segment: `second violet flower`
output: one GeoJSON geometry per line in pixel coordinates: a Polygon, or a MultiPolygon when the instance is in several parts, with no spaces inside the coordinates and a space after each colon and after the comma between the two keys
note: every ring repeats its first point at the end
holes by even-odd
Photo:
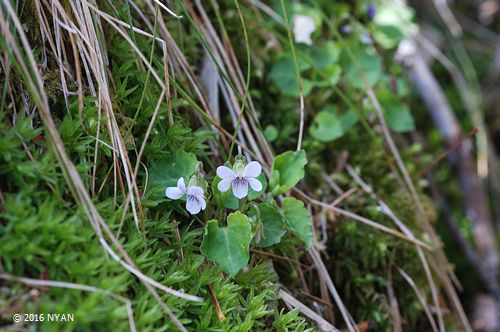
{"type": "Polygon", "coordinates": [[[241,199],[247,196],[248,192],[248,188],[249,184],[254,191],[258,192],[262,190],[262,184],[256,177],[260,175],[262,167],[258,162],[254,161],[247,164],[244,157],[238,156],[232,169],[225,166],[219,166],[217,169],[217,176],[222,179],[218,184],[218,189],[222,192],[226,192],[232,185],[232,190],[235,197],[241,199]]]}
{"type": "Polygon", "coordinates": [[[181,177],[178,181],[176,187],[168,187],[165,193],[167,197],[173,200],[177,200],[186,195],[186,209],[193,215],[198,214],[202,210],[206,209],[206,202],[204,198],[204,192],[201,186],[195,185],[190,185],[187,189],[183,178],[181,177]]]}

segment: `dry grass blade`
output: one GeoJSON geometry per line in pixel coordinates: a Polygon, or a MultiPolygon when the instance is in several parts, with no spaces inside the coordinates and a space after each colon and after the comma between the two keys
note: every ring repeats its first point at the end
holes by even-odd
{"type": "Polygon", "coordinates": [[[157,4],[168,13],[176,18],[182,18],[182,16],[180,16],[171,11],[170,9],[159,0],[155,0],[156,4],[157,4]]]}
{"type": "Polygon", "coordinates": [[[398,301],[395,294],[393,286],[392,277],[392,273],[390,270],[387,282],[387,293],[389,300],[390,311],[393,318],[393,331],[396,332],[402,332],[402,326],[401,317],[399,309],[398,301]]]}
{"type": "MultiPolygon", "coordinates": [[[[125,27],[130,28],[129,24],[110,15],[100,10],[96,7],[89,3],[88,6],[96,12],[97,14],[106,19],[114,22],[120,25],[125,27]]],[[[154,39],[162,44],[166,44],[164,40],[163,39],[159,37],[155,37],[154,35],[147,32],[136,27],[132,27],[133,31],[139,34],[150,38],[154,38],[154,39]]]]}
{"type": "Polygon", "coordinates": [[[318,324],[318,328],[322,331],[327,332],[336,332],[340,331],[333,326],[327,321],[319,315],[309,308],[283,289],[279,289],[278,296],[289,306],[293,308],[298,308],[300,312],[310,319],[314,321],[318,324]]]}
{"type": "Polygon", "coordinates": [[[431,325],[433,331],[435,332],[439,331],[437,326],[430,310],[426,302],[424,297],[416,285],[411,277],[399,267],[397,267],[398,271],[401,275],[408,283],[410,286],[414,291],[418,299],[422,305],[429,321],[431,325]]]}
{"type": "Polygon", "coordinates": [[[460,25],[448,5],[447,0],[433,0],[433,3],[437,11],[448,28],[454,37],[459,37],[462,33],[462,29],[460,25]]]}
{"type": "Polygon", "coordinates": [[[326,283],[329,290],[337,305],[346,324],[348,329],[350,332],[354,331],[359,332],[359,330],[356,324],[347,310],[337,291],[321,258],[318,252],[314,248],[310,248],[308,252],[314,263],[317,270],[321,277],[326,283]]]}

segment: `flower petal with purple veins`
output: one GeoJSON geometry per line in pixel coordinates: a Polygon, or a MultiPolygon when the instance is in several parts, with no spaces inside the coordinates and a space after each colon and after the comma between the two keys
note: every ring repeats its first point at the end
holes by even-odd
{"type": "Polygon", "coordinates": [[[195,196],[189,195],[188,194],[186,205],[186,209],[193,215],[194,215],[200,212],[202,206],[199,200],[195,196]]]}
{"type": "Polygon", "coordinates": [[[248,182],[247,180],[243,178],[238,177],[232,181],[232,188],[234,196],[240,199],[245,197],[248,193],[248,182]]]}
{"type": "Polygon", "coordinates": [[[219,177],[219,178],[224,179],[229,178],[227,179],[232,179],[236,178],[236,173],[232,170],[229,168],[225,166],[219,166],[216,172],[219,177]]]}
{"type": "Polygon", "coordinates": [[[260,174],[262,169],[261,165],[257,162],[256,161],[252,161],[246,165],[244,170],[242,176],[246,178],[251,177],[256,177],[260,174]]]}
{"type": "Polygon", "coordinates": [[[254,191],[259,192],[262,190],[262,184],[258,179],[254,178],[247,178],[247,180],[249,183],[251,187],[254,191]]]}
{"type": "Polygon", "coordinates": [[[197,186],[192,186],[188,188],[187,193],[188,196],[193,196],[197,198],[198,200],[201,198],[203,198],[203,190],[201,187],[197,186]]]}

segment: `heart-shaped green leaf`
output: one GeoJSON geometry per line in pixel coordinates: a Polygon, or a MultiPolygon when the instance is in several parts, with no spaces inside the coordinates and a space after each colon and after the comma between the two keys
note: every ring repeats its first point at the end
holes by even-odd
{"type": "Polygon", "coordinates": [[[306,154],[304,150],[297,151],[288,151],[275,157],[272,164],[272,168],[270,180],[270,188],[274,196],[275,196],[288,191],[298,183],[304,176],[304,167],[307,163],[306,154]]]}
{"type": "Polygon", "coordinates": [[[349,110],[339,115],[337,111],[333,106],[330,105],[316,115],[312,124],[309,128],[310,134],[316,139],[323,142],[330,142],[342,136],[359,120],[357,115],[354,110],[349,110]]]}
{"type": "Polygon", "coordinates": [[[381,88],[377,90],[377,94],[379,97],[380,102],[384,111],[386,120],[389,127],[393,130],[397,132],[407,132],[415,130],[415,126],[413,118],[410,110],[407,105],[400,101],[398,97],[392,93],[386,88],[381,88]]]}
{"type": "Polygon", "coordinates": [[[342,127],[340,120],[335,113],[327,111],[322,111],[317,113],[314,119],[313,123],[309,129],[310,134],[316,139],[323,142],[329,142],[334,140],[342,136],[343,132],[342,127]]]}
{"type": "Polygon", "coordinates": [[[392,103],[385,106],[386,117],[388,125],[391,129],[397,132],[407,132],[415,130],[415,126],[414,121],[408,106],[402,103],[392,103]]]}
{"type": "Polygon", "coordinates": [[[279,133],[277,128],[276,127],[272,125],[267,125],[264,131],[264,135],[266,139],[267,139],[269,143],[273,142],[278,136],[279,133]]]}
{"type": "Polygon", "coordinates": [[[375,85],[381,77],[382,73],[382,62],[380,58],[373,47],[367,47],[355,46],[349,48],[349,51],[345,49],[343,51],[340,58],[340,63],[345,73],[345,81],[351,86],[360,89],[365,89],[365,84],[363,79],[359,72],[359,68],[363,72],[368,82],[371,86],[375,85]],[[351,52],[357,63],[353,62],[349,52],[351,52]]]}
{"type": "Polygon", "coordinates": [[[350,109],[339,117],[340,119],[341,124],[344,135],[352,126],[354,126],[359,120],[357,113],[354,110],[350,109]]]}
{"type": "Polygon", "coordinates": [[[419,27],[414,22],[414,10],[403,2],[388,6],[377,6],[377,13],[374,18],[374,22],[375,28],[373,32],[374,37],[378,44],[385,48],[391,48],[396,47],[405,36],[413,35],[418,32],[419,27]]]}
{"type": "MultiPolygon", "coordinates": [[[[296,97],[300,97],[298,76],[296,74],[295,65],[291,56],[292,55],[286,55],[276,62],[270,72],[270,78],[282,93],[287,96],[296,97]]],[[[302,78],[302,88],[303,96],[307,96],[310,92],[313,86],[312,82],[306,79],[302,78]]],[[[310,65],[307,60],[299,57],[297,61],[300,71],[308,69],[310,65]]]]}
{"type": "Polygon", "coordinates": [[[340,53],[340,49],[336,46],[334,42],[328,41],[317,47],[312,47],[310,52],[312,61],[314,67],[318,69],[323,69],[330,65],[334,64],[338,61],[340,53]]]}
{"type": "Polygon", "coordinates": [[[288,197],[282,200],[282,205],[283,213],[290,229],[296,235],[305,242],[307,248],[311,247],[312,243],[312,221],[307,210],[304,206],[303,202],[296,199],[292,197],[288,197]]]}
{"type": "Polygon", "coordinates": [[[339,82],[341,76],[342,70],[341,66],[337,65],[339,64],[334,64],[324,69],[324,72],[327,78],[327,82],[329,85],[334,86],[339,82]]]}
{"type": "Polygon", "coordinates": [[[229,215],[227,219],[227,227],[219,227],[217,220],[211,220],[207,223],[204,237],[201,246],[202,253],[215,262],[226,272],[234,276],[246,265],[249,259],[249,246],[253,236],[251,226],[248,220],[247,216],[238,211],[229,215]]]}

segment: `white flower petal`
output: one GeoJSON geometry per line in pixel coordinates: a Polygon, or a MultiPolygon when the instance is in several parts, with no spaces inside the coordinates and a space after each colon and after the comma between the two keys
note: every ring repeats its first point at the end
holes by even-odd
{"type": "Polygon", "coordinates": [[[198,200],[201,198],[203,198],[203,195],[204,193],[202,188],[198,186],[192,186],[188,188],[187,192],[188,196],[193,196],[197,198],[198,200]]]}
{"type": "Polygon", "coordinates": [[[168,187],[165,193],[167,197],[171,199],[176,200],[182,197],[185,193],[185,192],[176,187],[168,187]]]}
{"type": "Polygon", "coordinates": [[[254,191],[259,192],[262,190],[262,184],[258,179],[254,178],[246,178],[246,179],[249,183],[251,187],[254,191]]]}
{"type": "Polygon", "coordinates": [[[177,183],[177,188],[184,192],[184,193],[186,192],[186,188],[185,184],[184,179],[183,177],[180,177],[177,183]]]}
{"type": "Polygon", "coordinates": [[[186,204],[186,209],[193,215],[194,215],[200,212],[201,208],[201,205],[198,199],[194,196],[188,195],[188,196],[186,204]]]}
{"type": "Polygon", "coordinates": [[[224,178],[226,179],[223,179],[219,182],[217,188],[218,186],[219,191],[224,192],[226,192],[229,188],[233,180],[234,179],[228,178],[224,178]]]}
{"type": "Polygon", "coordinates": [[[293,15],[293,31],[295,38],[296,43],[303,43],[308,45],[312,45],[312,41],[311,37],[312,33],[316,30],[316,23],[314,19],[310,16],[298,15],[293,15]]]}
{"type": "Polygon", "coordinates": [[[205,210],[206,206],[206,202],[204,198],[202,197],[200,200],[200,202],[202,210],[205,210]]]}
{"type": "Polygon", "coordinates": [[[240,199],[244,198],[248,193],[248,182],[246,179],[242,178],[236,178],[233,182],[232,184],[232,188],[234,196],[240,199]]]}
{"type": "Polygon", "coordinates": [[[249,177],[257,177],[261,172],[262,167],[261,166],[258,162],[254,161],[253,161],[249,163],[248,163],[245,168],[243,172],[242,176],[246,178],[249,177]]]}
{"type": "Polygon", "coordinates": [[[218,177],[222,179],[228,178],[232,179],[236,178],[236,175],[234,171],[229,168],[225,166],[219,166],[216,172],[218,177]]]}

